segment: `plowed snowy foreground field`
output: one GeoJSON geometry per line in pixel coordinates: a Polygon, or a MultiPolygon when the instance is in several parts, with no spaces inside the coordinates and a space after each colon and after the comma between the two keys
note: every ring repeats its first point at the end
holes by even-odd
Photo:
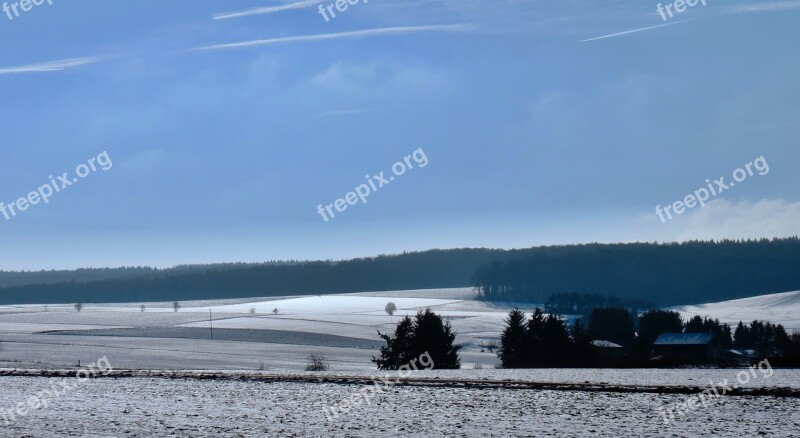
{"type": "MultiPolygon", "coordinates": [[[[641,393],[625,394],[601,392],[423,387],[393,387],[330,422],[322,409],[350,397],[364,387],[359,385],[285,382],[270,383],[229,380],[206,380],[149,378],[93,379],[52,402],[48,408],[36,410],[0,429],[1,437],[208,437],[395,437],[408,436],[429,437],[604,436],[625,437],[648,436],[706,436],[725,437],[766,436],[785,437],[800,436],[800,400],[793,398],[767,397],[722,397],[666,426],[657,409],[685,400],[686,396],[641,393]]],[[[0,379],[0,406],[10,406],[49,386],[53,379],[4,377],[0,379]]]]}

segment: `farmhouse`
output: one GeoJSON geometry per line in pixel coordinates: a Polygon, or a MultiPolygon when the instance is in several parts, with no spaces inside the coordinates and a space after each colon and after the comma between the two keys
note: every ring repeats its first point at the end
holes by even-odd
{"type": "Polygon", "coordinates": [[[714,333],[665,333],[660,335],[654,344],[651,356],[652,359],[673,363],[682,364],[718,364],[723,350],[718,338],[714,333]]]}

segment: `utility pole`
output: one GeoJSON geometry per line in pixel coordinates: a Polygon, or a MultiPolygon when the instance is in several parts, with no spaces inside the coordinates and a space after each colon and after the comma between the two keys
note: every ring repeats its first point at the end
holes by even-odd
{"type": "Polygon", "coordinates": [[[211,339],[213,339],[213,323],[211,314],[212,312],[210,308],[209,311],[209,319],[210,325],[211,339]]]}

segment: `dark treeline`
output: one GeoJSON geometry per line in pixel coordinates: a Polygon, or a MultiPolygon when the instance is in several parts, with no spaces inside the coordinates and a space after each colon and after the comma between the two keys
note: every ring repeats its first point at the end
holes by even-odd
{"type": "Polygon", "coordinates": [[[558,293],[551,295],[545,303],[545,312],[566,315],[587,315],[594,309],[600,307],[621,307],[633,311],[651,309],[657,307],[654,303],[642,300],[632,299],[623,299],[613,296],[603,296],[595,294],[583,294],[575,292],[569,293],[558,293]]]}
{"type": "Polygon", "coordinates": [[[158,274],[167,275],[176,275],[194,272],[202,272],[212,269],[217,270],[238,269],[259,266],[297,264],[303,262],[293,261],[271,261],[256,263],[230,263],[208,264],[180,265],[170,268],[158,268],[138,266],[134,267],[98,268],[83,268],[72,270],[8,271],[0,271],[0,288],[4,287],[71,282],[81,283],[117,279],[152,277],[158,274]]]}
{"type": "Polygon", "coordinates": [[[625,299],[650,301],[662,306],[711,302],[800,289],[800,239],[796,237],[786,239],[658,244],[643,243],[625,244],[598,244],[524,249],[524,258],[493,261],[479,268],[473,277],[473,285],[478,287],[484,299],[497,301],[544,302],[552,294],[574,291],[588,294],[613,295],[625,299]]]}
{"type": "Polygon", "coordinates": [[[535,308],[527,322],[523,311],[515,309],[510,312],[506,322],[506,326],[501,335],[498,357],[502,360],[502,368],[593,367],[595,363],[589,332],[579,320],[572,327],[568,327],[564,320],[559,316],[555,314],[544,315],[540,308],[535,308]]]}
{"type": "Polygon", "coordinates": [[[480,249],[452,249],[420,252],[336,262],[326,261],[274,264],[240,267],[233,266],[196,268],[174,268],[170,270],[149,272],[140,277],[111,279],[84,283],[71,281],[0,288],[0,304],[98,303],[189,300],[257,297],[262,296],[299,295],[391,290],[458,287],[469,286],[470,279],[475,269],[493,259],[516,257],[516,251],[480,249]]]}
{"type": "Polygon", "coordinates": [[[0,271],[0,287],[6,287],[21,286],[33,284],[49,284],[74,281],[77,282],[86,282],[113,279],[119,279],[141,277],[151,275],[159,271],[149,267],[120,267],[118,268],[85,268],[73,270],[26,271],[0,271]]]}
{"type": "Polygon", "coordinates": [[[581,367],[641,367],[680,364],[654,356],[653,347],[660,335],[680,333],[712,333],[723,350],[737,349],[736,353],[721,356],[714,364],[740,365],[767,357],[772,363],[796,366],[800,363],[800,333],[789,335],[782,325],[753,320],[750,325],[740,322],[734,332],[728,324],[721,324],[719,320],[696,316],[684,322],[678,312],[663,310],[650,310],[641,314],[632,313],[623,308],[595,308],[585,317],[577,319],[571,327],[560,315],[553,313],[545,315],[541,309],[535,308],[526,321],[526,314],[518,309],[510,310],[500,341],[498,355],[504,368],[581,367]]]}
{"type": "Polygon", "coordinates": [[[785,239],[739,242],[694,242],[679,244],[597,244],[541,247],[517,250],[467,249],[434,250],[344,261],[276,262],[257,264],[188,265],[167,269],[131,268],[11,273],[0,271],[0,287],[0,304],[25,304],[162,301],[359,292],[370,291],[478,286],[485,299],[541,303],[554,293],[574,291],[605,296],[617,296],[625,300],[624,307],[637,306],[636,300],[653,302],[658,305],[685,304],[715,301],[800,289],[800,239],[785,239]]]}

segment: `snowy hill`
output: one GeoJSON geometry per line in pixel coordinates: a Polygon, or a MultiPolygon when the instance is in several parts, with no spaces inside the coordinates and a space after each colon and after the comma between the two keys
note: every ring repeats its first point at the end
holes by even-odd
{"type": "Polygon", "coordinates": [[[722,322],[734,325],[741,321],[746,323],[756,320],[764,320],[783,325],[789,332],[796,331],[800,332],[800,291],[794,291],[746,298],[698,305],[680,306],[672,309],[679,311],[685,320],[696,315],[717,318],[722,322]]]}

